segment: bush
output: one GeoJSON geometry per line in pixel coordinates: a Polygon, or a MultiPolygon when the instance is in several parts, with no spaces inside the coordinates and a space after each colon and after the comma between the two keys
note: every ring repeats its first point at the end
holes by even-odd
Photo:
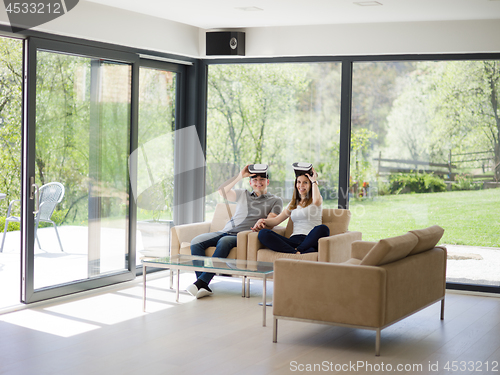
{"type": "MultiPolygon", "coordinates": [[[[58,210],[54,211],[50,219],[55,222],[57,226],[59,226],[63,223],[64,219],[65,218],[68,211],[68,209],[64,209],[66,210],[58,210]]],[[[53,226],[52,225],[51,223],[41,222],[40,221],[39,226],[40,228],[49,227],[53,226]]]]}
{"type": "Polygon", "coordinates": [[[390,188],[390,184],[387,183],[380,180],[377,183],[377,194],[380,196],[390,195],[391,193],[390,188]]]}
{"type": "Polygon", "coordinates": [[[446,183],[440,178],[431,173],[421,173],[415,172],[413,173],[400,173],[391,175],[390,180],[389,189],[392,194],[417,193],[423,193],[442,192],[446,191],[446,183]]]}
{"type": "MultiPolygon", "coordinates": [[[[11,231],[19,231],[20,229],[20,223],[18,222],[9,222],[7,230],[8,232],[11,231]]],[[[0,229],[2,232],[3,234],[3,229],[4,231],[6,217],[2,216],[0,218],[0,229]]]]}
{"type": "MultiPolygon", "coordinates": [[[[65,217],[68,211],[67,209],[63,210],[55,211],[51,217],[51,221],[52,219],[59,227],[63,222],[65,217]]],[[[9,222],[8,226],[7,231],[19,231],[20,229],[20,223],[18,222],[9,222]]],[[[5,224],[6,217],[2,216],[0,216],[0,230],[3,232],[5,224]]],[[[47,227],[51,227],[52,225],[53,224],[42,222],[40,222],[39,225],[40,228],[47,227]]]]}
{"type": "Polygon", "coordinates": [[[451,186],[452,190],[456,191],[471,190],[477,190],[481,189],[482,185],[480,184],[474,183],[472,179],[472,176],[464,174],[460,174],[455,176],[455,182],[451,186]]]}

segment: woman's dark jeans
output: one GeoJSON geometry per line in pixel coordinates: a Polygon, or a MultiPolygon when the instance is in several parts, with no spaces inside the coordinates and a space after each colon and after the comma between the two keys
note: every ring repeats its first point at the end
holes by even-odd
{"type": "Polygon", "coordinates": [[[298,251],[302,254],[318,251],[318,242],[320,238],[329,236],[330,231],[327,226],[322,224],[315,227],[310,231],[308,235],[294,235],[289,238],[282,236],[271,230],[267,229],[263,229],[259,231],[258,238],[261,243],[270,249],[274,251],[294,254],[298,251]]]}

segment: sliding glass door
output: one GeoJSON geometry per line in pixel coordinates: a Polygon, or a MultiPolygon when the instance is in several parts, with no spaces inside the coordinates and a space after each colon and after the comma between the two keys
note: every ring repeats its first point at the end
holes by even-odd
{"type": "Polygon", "coordinates": [[[174,183],[174,146],[176,125],[179,117],[176,96],[178,89],[182,68],[168,63],[141,59],[139,74],[138,148],[130,157],[137,162],[137,178],[134,177],[133,196],[137,204],[137,216],[136,249],[138,255],[136,259],[137,266],[141,266],[141,257],[148,256],[167,256],[170,252],[170,231],[173,224],[173,217],[174,203],[173,199],[174,183]]]}
{"type": "Polygon", "coordinates": [[[135,254],[129,254],[129,194],[130,190],[128,162],[131,142],[132,75],[135,56],[78,46],[32,39],[28,42],[25,120],[25,146],[23,152],[23,223],[22,227],[23,263],[23,302],[31,302],[130,279],[135,276],[135,254]],[[134,257],[134,266],[130,264],[134,257]]]}

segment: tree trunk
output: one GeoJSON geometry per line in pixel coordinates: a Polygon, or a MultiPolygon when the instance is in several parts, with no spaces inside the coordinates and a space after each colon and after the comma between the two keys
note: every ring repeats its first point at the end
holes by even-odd
{"type": "Polygon", "coordinates": [[[494,162],[494,177],[497,182],[500,180],[500,117],[498,105],[497,89],[497,85],[500,81],[500,76],[497,63],[493,61],[493,65],[490,69],[486,64],[486,70],[488,74],[489,85],[491,94],[490,97],[494,118],[496,126],[496,137],[494,131],[493,133],[494,162]]]}

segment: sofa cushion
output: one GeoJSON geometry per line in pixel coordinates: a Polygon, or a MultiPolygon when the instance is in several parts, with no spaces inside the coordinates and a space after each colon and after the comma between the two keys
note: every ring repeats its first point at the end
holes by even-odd
{"type": "Polygon", "coordinates": [[[350,258],[350,259],[346,261],[341,263],[341,264],[354,265],[360,265],[361,261],[360,259],[354,258],[350,258]]]}
{"type": "Polygon", "coordinates": [[[424,229],[408,231],[418,237],[418,243],[410,253],[409,255],[414,255],[434,248],[440,240],[444,233],[444,229],[437,225],[435,225],[424,229]]]}
{"type": "Polygon", "coordinates": [[[404,235],[380,240],[368,253],[363,259],[360,264],[361,265],[378,266],[393,262],[406,257],[411,252],[418,242],[417,236],[411,233],[407,233],[404,235]]]}
{"type": "Polygon", "coordinates": [[[265,249],[260,249],[257,254],[257,261],[273,262],[277,259],[284,258],[303,260],[318,261],[318,252],[315,252],[303,254],[297,254],[283,253],[265,249]]]}

